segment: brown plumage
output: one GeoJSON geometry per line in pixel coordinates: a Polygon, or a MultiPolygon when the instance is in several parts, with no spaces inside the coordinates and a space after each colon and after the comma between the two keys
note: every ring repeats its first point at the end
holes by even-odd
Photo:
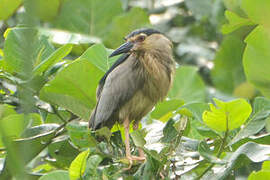
{"type": "Polygon", "coordinates": [[[97,92],[97,104],[91,115],[89,125],[94,130],[106,126],[110,128],[117,122],[124,124],[126,138],[125,142],[126,146],[126,157],[131,160],[134,159],[140,160],[144,159],[142,151],[140,149],[140,157],[131,156],[129,146],[129,123],[134,120],[133,128],[137,129],[139,121],[153,108],[158,101],[162,101],[166,96],[172,84],[175,67],[172,51],[172,44],[170,40],[158,31],[151,29],[141,29],[134,31],[126,37],[126,43],[113,52],[111,56],[124,53],[119,59],[104,76],[101,80],[97,92]]]}

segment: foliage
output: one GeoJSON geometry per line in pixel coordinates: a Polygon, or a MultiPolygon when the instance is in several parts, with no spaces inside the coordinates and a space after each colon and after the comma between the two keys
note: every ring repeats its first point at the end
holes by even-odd
{"type": "Polygon", "coordinates": [[[269,20],[270,4],[268,0],[257,1],[249,0],[196,0],[174,1],[169,6],[165,2],[126,0],[50,0],[0,0],[0,96],[0,179],[38,179],[42,180],[53,179],[65,180],[88,179],[234,179],[241,177],[252,179],[269,179],[270,128],[270,62],[270,27],[269,20]],[[153,27],[160,30],[172,40],[177,67],[172,88],[165,101],[161,102],[143,119],[139,129],[131,132],[130,137],[132,154],[138,154],[138,147],[142,148],[146,156],[146,161],[142,162],[133,161],[130,169],[126,169],[131,163],[125,158],[123,127],[117,124],[110,130],[105,127],[95,132],[89,129],[87,121],[96,102],[96,89],[100,79],[118,57],[108,58],[113,49],[120,45],[124,36],[134,29],[142,27],[153,27]]]}

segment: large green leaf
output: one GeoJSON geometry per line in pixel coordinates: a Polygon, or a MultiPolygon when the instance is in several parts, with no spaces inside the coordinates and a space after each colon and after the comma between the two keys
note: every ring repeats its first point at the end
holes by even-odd
{"type": "Polygon", "coordinates": [[[108,26],[111,22],[112,18],[113,17],[122,13],[123,12],[120,0],[101,0],[103,1],[95,0],[65,0],[62,5],[59,16],[56,19],[54,23],[56,27],[65,29],[71,31],[86,34],[93,36],[100,36],[104,35],[107,31],[108,26]]]}
{"type": "Polygon", "coordinates": [[[78,59],[68,65],[59,72],[53,80],[48,83],[42,89],[40,93],[40,98],[48,102],[59,105],[59,106],[63,107],[84,119],[88,120],[90,116],[91,108],[93,108],[95,104],[96,100],[96,88],[99,80],[103,74],[99,69],[86,59],[78,59]]]}
{"type": "Polygon", "coordinates": [[[253,25],[255,24],[248,19],[244,18],[243,18],[239,16],[235,13],[230,11],[226,11],[225,14],[225,15],[229,22],[228,24],[223,25],[222,29],[222,33],[227,34],[232,32],[243,26],[248,26],[253,25]]]}
{"type": "Polygon", "coordinates": [[[90,133],[90,129],[88,127],[88,123],[76,122],[70,122],[66,127],[67,130],[71,140],[74,144],[75,145],[79,147],[79,148],[94,147],[98,144],[97,143],[94,137],[92,137],[90,133]]]}
{"type": "Polygon", "coordinates": [[[99,171],[98,168],[99,164],[102,162],[103,158],[101,156],[97,155],[93,155],[89,157],[87,161],[86,168],[85,172],[84,179],[99,179],[103,177],[97,172],[99,171]]]}
{"type": "Polygon", "coordinates": [[[85,58],[87,59],[93,64],[101,70],[101,71],[106,72],[115,61],[118,57],[118,56],[110,58],[108,58],[112,51],[108,49],[105,48],[103,44],[96,44],[92,46],[91,47],[83,53],[80,58],[85,58]]]}
{"type": "Polygon", "coordinates": [[[4,46],[4,56],[5,66],[4,67],[6,71],[13,72],[13,71],[23,73],[23,74],[31,72],[36,63],[39,63],[48,57],[52,53],[54,49],[45,36],[39,36],[37,30],[33,28],[13,28],[8,31],[6,39],[4,46]]]}
{"type": "Polygon", "coordinates": [[[237,142],[242,139],[246,138],[257,133],[263,128],[265,127],[265,121],[270,115],[270,100],[264,97],[257,97],[254,102],[253,107],[253,112],[251,118],[248,122],[234,137],[229,144],[230,145],[231,145],[237,142]]]}
{"type": "Polygon", "coordinates": [[[251,113],[252,109],[248,102],[246,100],[242,99],[238,99],[228,102],[223,102],[217,99],[213,99],[216,105],[215,107],[213,104],[210,104],[210,111],[205,111],[203,114],[203,119],[204,123],[213,129],[220,132],[228,130],[232,130],[236,128],[239,128],[248,118],[251,113]]]}
{"type": "Polygon", "coordinates": [[[171,100],[170,100],[162,102],[156,105],[155,109],[151,113],[151,117],[155,119],[158,119],[162,121],[165,121],[172,117],[174,115],[173,112],[173,111],[177,110],[180,106],[184,104],[185,103],[181,100],[175,99],[171,100]]]}
{"type": "Polygon", "coordinates": [[[69,174],[70,180],[74,180],[81,179],[84,173],[86,166],[86,161],[89,154],[89,149],[85,151],[80,153],[72,162],[69,168],[69,174]]]}
{"type": "Polygon", "coordinates": [[[263,26],[259,26],[251,32],[245,40],[247,44],[243,57],[243,61],[245,73],[248,80],[250,82],[263,93],[264,96],[270,97],[270,70],[269,72],[270,66],[270,33],[269,29],[265,29],[263,26]]]}
{"type": "Polygon", "coordinates": [[[270,10],[270,1],[268,0],[262,0],[258,1],[250,0],[243,0],[242,3],[242,7],[250,19],[254,22],[260,24],[262,24],[270,28],[270,24],[269,20],[270,14],[269,8],[270,10]]]}
{"type": "Polygon", "coordinates": [[[80,152],[69,140],[68,136],[61,136],[63,137],[56,138],[49,144],[48,149],[49,156],[52,158],[48,159],[48,161],[53,165],[59,168],[68,168],[72,162],[77,156],[80,152]]]}
{"type": "MultiPolygon", "coordinates": [[[[51,141],[54,138],[55,134],[55,126],[51,128],[45,128],[49,131],[38,131],[41,132],[37,135],[31,136],[32,137],[23,138],[13,141],[9,138],[7,138],[3,139],[7,150],[8,154],[6,158],[6,164],[5,164],[3,172],[7,172],[8,173],[1,174],[1,179],[3,175],[3,179],[8,179],[7,177],[12,176],[10,175],[15,176],[21,174],[21,171],[23,171],[27,163],[28,163],[40,153],[51,141]]],[[[0,126],[0,132],[2,133],[6,133],[3,130],[2,126],[0,126]]],[[[34,132],[37,128],[33,128],[34,132]]]]}
{"type": "Polygon", "coordinates": [[[201,122],[203,122],[202,117],[202,115],[205,110],[209,110],[209,108],[207,104],[208,103],[189,103],[187,104],[186,104],[180,108],[178,112],[181,114],[188,116],[193,117],[197,120],[201,122]]]}
{"type": "Polygon", "coordinates": [[[0,147],[3,147],[3,138],[8,137],[12,137],[10,138],[15,139],[20,138],[22,133],[28,125],[29,126],[37,125],[41,124],[41,117],[37,114],[31,114],[27,115],[21,114],[12,114],[10,115],[5,117],[1,119],[0,120],[1,131],[3,131],[0,134],[0,147]],[[11,123],[12,125],[12,126],[10,125],[11,123]]]}
{"type": "Polygon", "coordinates": [[[0,0],[0,20],[4,20],[10,17],[17,9],[20,5],[22,1],[20,0],[0,0]]]}
{"type": "Polygon", "coordinates": [[[142,134],[139,130],[135,130],[137,131],[133,131],[130,135],[131,136],[134,143],[137,147],[139,147],[143,148],[146,142],[142,134]]]}
{"type": "Polygon", "coordinates": [[[246,15],[244,11],[241,6],[242,6],[242,0],[223,0],[224,4],[227,7],[225,8],[243,17],[247,16],[246,15]]]}
{"type": "Polygon", "coordinates": [[[229,93],[231,94],[236,87],[241,83],[245,81],[245,78],[243,70],[242,61],[242,54],[244,50],[245,45],[239,37],[235,35],[229,35],[224,38],[224,39],[214,61],[215,66],[211,72],[211,76],[214,83],[216,87],[224,92],[229,93]]]}
{"type": "Polygon", "coordinates": [[[256,172],[252,172],[248,178],[248,180],[257,180],[266,179],[270,179],[270,161],[265,161],[262,166],[262,169],[260,171],[256,172]]]}
{"type": "Polygon", "coordinates": [[[45,21],[49,21],[54,19],[58,13],[59,7],[60,9],[60,4],[61,0],[24,0],[24,6],[26,10],[31,16],[38,17],[42,20],[45,21]]]}
{"type": "Polygon", "coordinates": [[[196,67],[186,66],[182,66],[176,70],[173,87],[169,93],[169,97],[172,98],[184,100],[186,103],[193,102],[204,102],[205,98],[205,91],[206,91],[204,83],[200,76],[198,75],[196,67]]]}
{"type": "Polygon", "coordinates": [[[36,66],[33,71],[34,71],[35,74],[39,74],[47,70],[53,65],[58,62],[63,58],[69,54],[72,49],[72,45],[71,44],[67,44],[59,48],[54,52],[46,59],[36,66]]]}
{"type": "Polygon", "coordinates": [[[149,19],[147,14],[143,9],[139,8],[132,8],[128,13],[118,16],[114,18],[111,25],[110,30],[106,36],[105,35],[104,44],[108,47],[115,48],[120,45],[123,40],[123,36],[124,37],[132,31],[138,28],[144,27],[145,26],[149,24],[149,19]]]}
{"type": "Polygon", "coordinates": [[[53,180],[51,179],[60,180],[69,180],[69,175],[68,171],[61,170],[57,170],[52,172],[51,172],[41,177],[39,180],[53,180]]]}
{"type": "Polygon", "coordinates": [[[5,104],[1,104],[0,107],[0,120],[3,118],[12,114],[16,114],[16,111],[15,111],[13,106],[5,104]]]}
{"type": "Polygon", "coordinates": [[[240,147],[234,152],[233,153],[228,155],[230,157],[226,157],[227,161],[229,162],[222,166],[221,167],[217,165],[213,168],[219,167],[220,168],[216,171],[214,176],[212,176],[204,177],[212,180],[221,179],[225,179],[231,172],[235,167],[243,165],[243,160],[248,158],[249,161],[254,162],[261,162],[270,159],[269,157],[270,151],[270,146],[268,145],[262,145],[251,142],[245,144],[240,147]]]}

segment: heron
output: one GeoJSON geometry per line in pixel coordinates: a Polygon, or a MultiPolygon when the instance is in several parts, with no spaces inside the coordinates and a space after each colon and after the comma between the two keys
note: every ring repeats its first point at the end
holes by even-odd
{"type": "Polygon", "coordinates": [[[175,63],[172,50],[173,46],[172,42],[162,33],[154,29],[145,28],[133,31],[125,37],[125,43],[115,50],[109,57],[111,57],[122,54],[120,57],[111,67],[100,80],[96,93],[97,102],[95,107],[91,114],[89,122],[89,127],[93,130],[99,129],[105,126],[111,128],[117,122],[124,125],[126,159],[131,160],[145,160],[143,150],[139,148],[139,156],[132,155],[130,150],[129,135],[129,131],[130,123],[133,123],[133,129],[136,130],[141,119],[150,112],[157,103],[165,99],[172,85],[175,68],[175,63]]]}

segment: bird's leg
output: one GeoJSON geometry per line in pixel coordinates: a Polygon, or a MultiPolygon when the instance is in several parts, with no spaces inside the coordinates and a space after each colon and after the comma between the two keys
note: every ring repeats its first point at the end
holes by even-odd
{"type": "Polygon", "coordinates": [[[146,159],[145,158],[143,155],[143,157],[133,156],[131,154],[129,140],[129,123],[130,123],[128,118],[126,118],[123,123],[125,131],[125,138],[126,154],[126,158],[132,161],[133,160],[137,160],[141,161],[146,159]]]}
{"type": "Polygon", "coordinates": [[[124,127],[125,138],[125,142],[126,154],[127,159],[131,159],[130,145],[129,142],[129,120],[130,119],[126,118],[123,123],[124,127]]]}
{"type": "MultiPolygon", "coordinates": [[[[145,156],[143,151],[140,147],[139,149],[138,147],[139,155],[140,160],[145,160],[145,156]]],[[[137,121],[135,121],[133,125],[133,130],[137,130],[139,126],[139,122],[137,121]]]]}

